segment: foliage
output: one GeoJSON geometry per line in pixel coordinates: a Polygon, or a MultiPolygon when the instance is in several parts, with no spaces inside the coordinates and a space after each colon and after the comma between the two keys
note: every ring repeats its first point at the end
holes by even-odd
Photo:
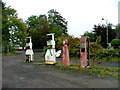
{"type": "Polygon", "coordinates": [[[106,38],[107,38],[106,34],[106,30],[108,27],[108,42],[112,42],[110,41],[115,38],[116,34],[115,30],[112,29],[112,24],[108,24],[107,28],[105,25],[103,25],[97,24],[99,25],[94,25],[94,29],[93,27],[94,30],[93,31],[96,37],[97,36],[101,36],[101,40],[100,44],[105,48],[107,47],[106,38]]]}
{"type": "Polygon", "coordinates": [[[80,53],[80,42],[79,38],[76,38],[72,36],[65,37],[67,36],[60,36],[62,37],[55,38],[56,42],[56,50],[62,50],[63,44],[63,40],[68,39],[68,44],[70,57],[79,57],[80,53]]]}
{"type": "Polygon", "coordinates": [[[108,61],[111,62],[109,61],[114,62],[119,62],[120,61],[120,57],[111,57],[113,56],[103,57],[100,56],[96,57],[92,57],[91,60],[96,61],[108,61]]]}
{"type": "Polygon", "coordinates": [[[72,36],[68,38],[69,44],[69,51],[70,57],[80,57],[80,39],[78,38],[72,37],[72,36]]]}
{"type": "Polygon", "coordinates": [[[51,28],[53,33],[56,33],[57,36],[60,36],[64,34],[67,35],[67,23],[66,19],[62,17],[60,13],[53,9],[52,8],[49,12],[48,10],[48,20],[50,27],[51,28]]]}
{"type": "MultiPolygon", "coordinates": [[[[68,39],[68,46],[70,57],[79,57],[80,55],[80,42],[79,38],[76,38],[71,36],[67,37],[63,35],[57,38],[55,38],[56,44],[56,51],[61,50],[62,50],[63,44],[63,40],[68,39]]],[[[44,46],[44,53],[43,51],[42,56],[44,56],[47,49],[49,49],[50,46],[44,46]]]]}
{"type": "Polygon", "coordinates": [[[30,16],[26,22],[28,24],[29,28],[28,33],[32,36],[33,48],[35,49],[39,48],[37,49],[43,49],[44,47],[45,45],[46,47],[46,41],[49,39],[47,35],[49,33],[55,33],[55,38],[59,37],[63,35],[67,35],[67,21],[62,17],[60,13],[53,9],[52,8],[49,12],[48,10],[48,16],[46,15],[42,15],[40,14],[39,16],[33,15],[35,16],[30,16]]]}
{"type": "Polygon", "coordinates": [[[2,17],[3,15],[2,20],[2,39],[3,53],[7,53],[12,52],[14,51],[16,46],[18,45],[22,47],[26,46],[25,45],[25,41],[26,33],[25,33],[27,28],[25,24],[22,20],[23,19],[19,19],[17,16],[17,14],[16,10],[9,7],[7,7],[6,8],[5,3],[2,2],[2,17]]]}
{"type": "MultiPolygon", "coordinates": [[[[61,63],[57,62],[54,66],[52,65],[46,66],[49,67],[56,68],[62,70],[68,70],[81,73],[86,73],[91,75],[95,75],[103,77],[108,76],[115,78],[118,78],[119,76],[118,71],[119,73],[120,69],[118,68],[113,68],[103,67],[90,65],[90,67],[88,68],[83,68],[79,66],[81,65],[77,64],[72,64],[69,66],[63,66],[61,63]]],[[[39,64],[41,65],[43,64],[40,64],[45,62],[41,61],[38,61],[38,62],[42,62],[39,64]]],[[[35,64],[37,64],[36,62],[35,64]]]]}
{"type": "Polygon", "coordinates": [[[30,16],[26,22],[29,26],[29,30],[27,31],[30,36],[31,34],[32,38],[33,48],[35,49],[39,49],[44,47],[42,46],[46,46],[47,36],[48,33],[50,33],[50,29],[48,23],[46,15],[40,15],[38,16],[30,16]]]}
{"type": "Polygon", "coordinates": [[[101,45],[94,42],[90,43],[90,54],[91,60],[104,61],[119,61],[120,60],[119,56],[120,58],[120,50],[118,49],[104,49],[101,45]]]}
{"type": "Polygon", "coordinates": [[[101,36],[97,36],[96,43],[100,44],[101,40],[101,36]]]}
{"type": "Polygon", "coordinates": [[[64,35],[61,36],[60,36],[56,38],[55,37],[56,45],[56,50],[62,50],[63,44],[63,40],[69,38],[64,35]]]}
{"type": "Polygon", "coordinates": [[[120,57],[120,49],[114,49],[110,50],[103,51],[98,55],[102,55],[100,56],[104,57],[110,56],[115,57],[120,57]]]}
{"type": "Polygon", "coordinates": [[[84,36],[88,36],[90,40],[90,42],[95,42],[96,41],[96,37],[94,33],[92,32],[87,32],[89,31],[85,32],[82,36],[81,34],[82,38],[84,36]]]}
{"type": "Polygon", "coordinates": [[[103,50],[97,54],[91,55],[92,57],[91,56],[92,61],[93,59],[99,61],[120,61],[120,50],[119,49],[115,49],[109,50],[111,49],[106,49],[104,50],[103,50]]]}
{"type": "Polygon", "coordinates": [[[120,39],[114,39],[111,41],[111,45],[115,47],[113,48],[118,48],[119,45],[120,47],[120,39]]]}
{"type": "Polygon", "coordinates": [[[90,54],[92,55],[96,55],[100,53],[102,50],[103,52],[103,47],[99,44],[95,42],[91,42],[90,45],[90,54]]]}

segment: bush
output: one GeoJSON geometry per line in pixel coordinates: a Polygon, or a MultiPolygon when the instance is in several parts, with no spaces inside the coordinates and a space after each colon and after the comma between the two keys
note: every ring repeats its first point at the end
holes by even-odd
{"type": "Polygon", "coordinates": [[[56,50],[62,50],[63,44],[63,40],[68,39],[68,44],[70,57],[79,57],[80,55],[80,39],[79,38],[75,38],[75,37],[70,36],[68,37],[61,37],[55,38],[56,42],[56,50]]]}
{"type": "MultiPolygon", "coordinates": [[[[79,57],[80,55],[80,40],[81,39],[70,36],[68,37],[61,36],[62,37],[55,38],[56,44],[56,51],[61,50],[62,50],[63,44],[63,40],[68,39],[68,43],[69,53],[70,57],[79,57]]],[[[46,51],[49,47],[50,46],[46,46],[45,48],[44,46],[44,50],[43,57],[45,55],[46,51]]]]}
{"type": "Polygon", "coordinates": [[[95,42],[91,42],[90,45],[90,54],[92,55],[96,55],[103,51],[103,47],[99,44],[95,42]]]}
{"type": "Polygon", "coordinates": [[[119,48],[117,47],[120,46],[120,39],[114,39],[111,41],[111,45],[115,48],[119,48]]]}
{"type": "Polygon", "coordinates": [[[80,39],[79,38],[69,37],[68,39],[69,43],[68,41],[69,45],[69,51],[70,57],[80,57],[80,39]]]}
{"type": "Polygon", "coordinates": [[[91,43],[90,44],[90,56],[92,60],[103,61],[119,61],[120,59],[120,49],[104,49],[101,45],[94,42],[93,42],[91,43]]]}
{"type": "Polygon", "coordinates": [[[120,50],[118,49],[108,50],[110,49],[106,50],[108,49],[105,50],[99,53],[95,56],[95,54],[92,58],[92,59],[102,61],[120,61],[120,50]]]}
{"type": "Polygon", "coordinates": [[[120,57],[120,50],[118,49],[112,49],[114,50],[110,50],[104,51],[100,53],[99,52],[99,56],[103,57],[107,57],[111,56],[112,57],[120,57]]]}

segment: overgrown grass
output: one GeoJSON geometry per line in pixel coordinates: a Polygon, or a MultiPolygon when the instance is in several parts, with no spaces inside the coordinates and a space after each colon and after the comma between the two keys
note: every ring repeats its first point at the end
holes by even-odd
{"type": "Polygon", "coordinates": [[[113,57],[110,56],[106,57],[101,57],[103,58],[96,57],[92,57],[91,60],[96,61],[108,61],[119,62],[120,61],[120,57],[113,57]]]}
{"type": "MultiPolygon", "coordinates": [[[[116,68],[104,67],[92,65],[88,68],[84,68],[80,67],[80,64],[72,64],[69,66],[62,66],[62,64],[58,62],[54,65],[46,65],[49,67],[56,68],[60,70],[68,70],[81,73],[86,73],[92,75],[103,76],[101,77],[109,76],[115,78],[119,78],[119,74],[118,73],[120,70],[119,68],[116,68]]],[[[41,61],[42,63],[44,62],[42,61],[41,61]]]]}
{"type": "Polygon", "coordinates": [[[71,60],[80,60],[80,57],[70,57],[71,60]]]}
{"type": "Polygon", "coordinates": [[[93,53],[95,52],[91,53],[91,59],[95,61],[118,61],[116,62],[120,61],[120,49],[103,49],[98,53],[93,53]]]}

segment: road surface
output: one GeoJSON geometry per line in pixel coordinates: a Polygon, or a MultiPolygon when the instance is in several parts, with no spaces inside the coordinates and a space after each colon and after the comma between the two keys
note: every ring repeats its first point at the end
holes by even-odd
{"type": "MultiPolygon", "coordinates": [[[[25,57],[24,53],[23,53],[19,55],[9,56],[4,56],[2,57],[3,63],[2,61],[3,65],[2,86],[4,88],[118,88],[118,80],[114,78],[106,77],[101,77],[90,75],[80,73],[76,72],[68,71],[63,71],[56,69],[45,66],[39,65],[34,65],[30,63],[26,63],[25,61],[25,57]]],[[[35,60],[40,59],[39,54],[35,53],[35,57],[37,59],[35,60]]]]}

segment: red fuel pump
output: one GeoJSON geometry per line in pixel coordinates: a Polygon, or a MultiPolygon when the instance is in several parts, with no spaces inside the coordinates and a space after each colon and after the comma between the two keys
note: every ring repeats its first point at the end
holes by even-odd
{"type": "Polygon", "coordinates": [[[69,54],[68,45],[68,40],[67,39],[63,41],[63,50],[62,54],[63,52],[62,59],[62,65],[65,66],[69,66],[70,64],[69,54]]]}
{"type": "Polygon", "coordinates": [[[81,67],[89,67],[90,54],[89,49],[89,38],[87,37],[81,37],[80,40],[80,61],[81,67]]]}

